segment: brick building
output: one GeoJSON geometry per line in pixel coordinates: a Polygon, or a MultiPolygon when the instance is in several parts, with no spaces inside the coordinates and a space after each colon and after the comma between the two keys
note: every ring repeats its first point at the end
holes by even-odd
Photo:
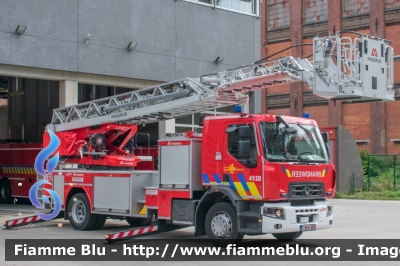
{"type": "MultiPolygon", "coordinates": [[[[400,0],[272,0],[262,1],[261,16],[262,20],[261,25],[262,58],[269,56],[269,60],[291,54],[294,58],[305,57],[312,55],[312,46],[298,46],[279,53],[278,52],[293,45],[305,43],[312,43],[313,36],[330,32],[332,34],[340,30],[350,30],[394,41],[391,45],[394,49],[395,58],[394,69],[396,102],[349,103],[344,101],[329,101],[313,95],[311,91],[300,82],[269,89],[262,93],[262,112],[266,113],[299,116],[306,112],[311,114],[311,118],[316,119],[320,127],[343,125],[353,134],[360,150],[364,149],[373,154],[395,154],[400,153],[400,16],[400,0]]],[[[312,60],[312,56],[307,59],[312,60]]]]}

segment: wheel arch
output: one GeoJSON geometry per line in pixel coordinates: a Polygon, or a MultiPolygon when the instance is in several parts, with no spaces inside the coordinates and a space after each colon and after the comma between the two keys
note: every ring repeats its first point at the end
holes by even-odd
{"type": "Polygon", "coordinates": [[[0,176],[0,183],[3,182],[7,182],[11,184],[11,183],[10,179],[6,176],[0,176]]]}
{"type": "Polygon", "coordinates": [[[199,203],[196,210],[195,219],[195,236],[206,235],[205,228],[205,218],[208,211],[215,203],[222,202],[231,202],[235,209],[237,201],[241,201],[242,199],[236,192],[233,188],[226,186],[214,186],[208,190],[208,192],[204,194],[199,203]]]}

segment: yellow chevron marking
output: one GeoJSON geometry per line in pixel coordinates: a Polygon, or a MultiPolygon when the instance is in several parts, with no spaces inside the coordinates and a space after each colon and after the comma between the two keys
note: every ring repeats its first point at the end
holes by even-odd
{"type": "Polygon", "coordinates": [[[239,195],[242,197],[247,196],[247,194],[243,187],[242,183],[240,182],[233,182],[239,195]]]}
{"type": "Polygon", "coordinates": [[[139,213],[141,215],[145,215],[147,210],[146,209],[146,205],[144,205],[142,209],[139,213]]]}
{"type": "Polygon", "coordinates": [[[290,172],[287,168],[286,170],[286,174],[287,172],[288,177],[292,177],[290,172]]]}
{"type": "Polygon", "coordinates": [[[255,197],[260,196],[259,192],[254,182],[247,182],[247,184],[250,190],[251,194],[251,195],[255,197]]]}

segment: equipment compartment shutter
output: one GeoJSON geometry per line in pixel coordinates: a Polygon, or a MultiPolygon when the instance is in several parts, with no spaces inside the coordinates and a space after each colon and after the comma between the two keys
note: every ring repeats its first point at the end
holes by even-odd
{"type": "Polygon", "coordinates": [[[103,209],[110,209],[121,212],[126,213],[126,210],[129,210],[130,200],[130,178],[112,177],[94,177],[94,208],[103,209]]]}
{"type": "Polygon", "coordinates": [[[176,185],[189,185],[189,170],[190,156],[189,152],[190,146],[183,145],[185,146],[167,146],[161,147],[161,183],[163,185],[175,184],[176,185]]]}

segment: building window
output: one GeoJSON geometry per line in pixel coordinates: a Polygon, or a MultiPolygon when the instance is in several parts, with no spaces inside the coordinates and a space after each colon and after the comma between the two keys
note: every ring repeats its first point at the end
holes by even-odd
{"type": "Polygon", "coordinates": [[[328,20],[328,0],[304,0],[303,3],[304,3],[303,14],[303,22],[306,23],[312,23],[323,22],[328,20]]]}
{"type": "Polygon", "coordinates": [[[343,17],[355,16],[359,15],[368,14],[370,13],[370,1],[368,0],[342,0],[343,12],[343,17]]]}
{"type": "Polygon", "coordinates": [[[267,5],[267,29],[269,30],[282,28],[289,27],[290,23],[290,1],[288,0],[268,0],[267,5]]]}
{"type": "Polygon", "coordinates": [[[398,0],[385,0],[385,5],[386,3],[385,8],[387,9],[400,8],[400,1],[398,0]]]}
{"type": "Polygon", "coordinates": [[[258,5],[258,0],[215,0],[216,2],[216,6],[245,13],[248,13],[257,15],[258,13],[258,8],[257,3],[258,5]]]}
{"type": "Polygon", "coordinates": [[[3,106],[7,106],[8,93],[10,90],[9,86],[10,82],[10,77],[0,76],[0,107],[3,106]]]}
{"type": "MultiPolygon", "coordinates": [[[[199,124],[200,120],[200,113],[195,113],[197,114],[194,114],[178,118],[175,119],[175,131],[176,133],[180,133],[188,131],[194,131],[198,133],[202,133],[202,128],[199,124]]],[[[203,113],[213,114],[211,115],[224,114],[228,114],[233,113],[234,106],[228,106],[224,107],[205,112],[203,113]]]]}
{"type": "Polygon", "coordinates": [[[128,88],[124,88],[109,86],[96,85],[92,84],[88,84],[78,83],[78,103],[82,103],[85,102],[104,98],[132,91],[135,89],[128,88]]]}
{"type": "Polygon", "coordinates": [[[247,14],[258,15],[259,13],[259,1],[261,0],[183,0],[185,1],[192,2],[200,4],[205,4],[217,8],[247,14]]]}
{"type": "Polygon", "coordinates": [[[194,131],[198,133],[202,133],[202,127],[199,126],[200,116],[200,114],[192,114],[190,115],[178,118],[175,119],[175,131],[176,133],[180,133],[188,131],[194,131]]]}

